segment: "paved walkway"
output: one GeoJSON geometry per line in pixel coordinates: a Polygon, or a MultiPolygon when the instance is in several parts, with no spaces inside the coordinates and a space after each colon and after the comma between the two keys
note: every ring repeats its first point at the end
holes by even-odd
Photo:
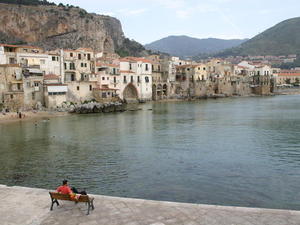
{"type": "Polygon", "coordinates": [[[47,190],[18,187],[9,187],[0,185],[0,225],[7,225],[96,225],[100,224],[107,225],[194,225],[198,224],[201,225],[300,225],[300,211],[276,210],[246,208],[188,204],[130,199],[101,196],[95,196],[95,209],[90,215],[86,216],[86,205],[80,203],[76,205],[71,202],[63,202],[59,207],[55,206],[53,211],[49,211],[50,203],[50,198],[47,190]]]}

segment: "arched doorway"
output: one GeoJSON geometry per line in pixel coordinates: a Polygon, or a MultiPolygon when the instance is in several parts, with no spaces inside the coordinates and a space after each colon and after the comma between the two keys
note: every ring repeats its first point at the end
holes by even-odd
{"type": "Polygon", "coordinates": [[[157,97],[160,101],[162,98],[162,85],[160,84],[158,84],[157,89],[157,97]]]}
{"type": "Polygon", "coordinates": [[[155,100],[153,101],[157,100],[156,89],[156,85],[152,85],[152,100],[155,100]]]}
{"type": "Polygon", "coordinates": [[[168,89],[167,84],[164,84],[163,87],[163,95],[166,97],[168,94],[168,89]]]}
{"type": "Polygon", "coordinates": [[[131,84],[131,83],[127,85],[123,92],[123,98],[127,101],[137,101],[138,99],[138,92],[136,88],[133,84],[131,84]]]}

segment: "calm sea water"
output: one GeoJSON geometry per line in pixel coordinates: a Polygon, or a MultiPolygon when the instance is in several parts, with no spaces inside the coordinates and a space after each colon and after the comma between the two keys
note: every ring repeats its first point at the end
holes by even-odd
{"type": "Polygon", "coordinates": [[[2,184],[55,189],[65,177],[76,188],[86,188],[89,193],[117,196],[196,203],[275,208],[300,209],[300,96],[279,96],[275,97],[221,99],[193,102],[142,104],[142,111],[100,115],[76,115],[68,117],[52,118],[48,121],[39,121],[36,127],[33,121],[5,124],[0,125],[0,183],[2,184]]]}

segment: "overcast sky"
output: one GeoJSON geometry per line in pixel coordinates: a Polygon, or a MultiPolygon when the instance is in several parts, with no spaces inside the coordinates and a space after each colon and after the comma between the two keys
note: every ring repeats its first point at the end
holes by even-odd
{"type": "Polygon", "coordinates": [[[235,38],[250,38],[270,27],[286,19],[300,16],[300,0],[51,0],[57,3],[71,4],[82,7],[89,12],[108,15],[118,18],[121,22],[126,36],[143,44],[149,43],[170,35],[186,35],[198,38],[204,38],[211,37],[228,39],[235,38]]]}

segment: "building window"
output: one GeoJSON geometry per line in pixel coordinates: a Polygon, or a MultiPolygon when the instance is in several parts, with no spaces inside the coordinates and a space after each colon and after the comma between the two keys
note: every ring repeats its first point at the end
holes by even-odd
{"type": "Polygon", "coordinates": [[[89,53],[87,56],[88,61],[89,60],[91,60],[91,55],[89,53]]]}
{"type": "Polygon", "coordinates": [[[37,87],[39,87],[39,83],[38,82],[34,82],[34,86],[37,87]]]}
{"type": "Polygon", "coordinates": [[[19,82],[17,85],[17,89],[20,90],[21,88],[21,84],[19,82]]]}
{"type": "Polygon", "coordinates": [[[140,76],[137,77],[137,82],[140,83],[140,76]]]}
{"type": "Polygon", "coordinates": [[[9,58],[9,64],[15,64],[16,61],[15,58],[9,58]]]}
{"type": "Polygon", "coordinates": [[[149,64],[145,64],[145,70],[148,71],[149,70],[148,65],[149,64]]]}
{"type": "Polygon", "coordinates": [[[81,54],[78,54],[78,59],[81,60],[81,54]]]}
{"type": "Polygon", "coordinates": [[[132,64],[130,62],[129,67],[129,69],[132,70],[132,64]]]}
{"type": "Polygon", "coordinates": [[[13,99],[13,94],[12,95],[11,93],[10,98],[13,99]]]}
{"type": "Polygon", "coordinates": [[[75,75],[73,74],[71,74],[71,81],[75,81],[75,75]]]}
{"type": "Polygon", "coordinates": [[[79,85],[78,87],[77,85],[77,91],[81,90],[80,89],[79,85]]]}
{"type": "Polygon", "coordinates": [[[116,77],[114,77],[114,83],[116,83],[116,77]]]}
{"type": "Polygon", "coordinates": [[[73,57],[73,53],[70,53],[70,57],[73,57]]]}
{"type": "Polygon", "coordinates": [[[127,83],[127,80],[125,75],[123,78],[123,82],[126,83],[127,83]]]}
{"type": "Polygon", "coordinates": [[[107,77],[107,80],[109,80],[109,77],[107,77]]]}
{"type": "Polygon", "coordinates": [[[134,81],[133,76],[131,76],[131,83],[135,82],[134,81]]]}
{"type": "Polygon", "coordinates": [[[102,77],[103,82],[105,79],[105,77],[102,77]]]}
{"type": "Polygon", "coordinates": [[[70,70],[75,70],[75,63],[70,63],[70,70]]]}
{"type": "Polygon", "coordinates": [[[145,78],[145,82],[148,83],[149,83],[149,77],[146,76],[145,78]]]}
{"type": "Polygon", "coordinates": [[[32,100],[35,100],[35,93],[33,91],[32,96],[32,100]]]}
{"type": "Polygon", "coordinates": [[[92,90],[92,85],[89,85],[89,88],[91,92],[92,90]]]}
{"type": "Polygon", "coordinates": [[[67,64],[65,62],[64,64],[64,68],[66,71],[67,67],[67,64]]]}
{"type": "Polygon", "coordinates": [[[52,56],[52,61],[56,61],[56,57],[54,56],[52,56]]]}

